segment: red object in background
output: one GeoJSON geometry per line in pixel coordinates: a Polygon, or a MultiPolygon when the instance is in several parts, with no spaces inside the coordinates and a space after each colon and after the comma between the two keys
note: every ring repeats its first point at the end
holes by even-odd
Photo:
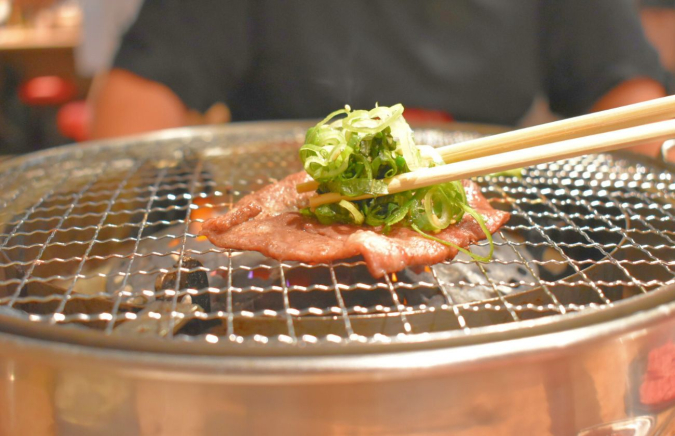
{"type": "Polygon", "coordinates": [[[654,349],[649,352],[647,366],[640,389],[640,401],[646,405],[655,405],[670,401],[675,399],[675,344],[671,341],[662,346],[654,349]]]}
{"type": "Polygon", "coordinates": [[[20,85],[19,92],[19,97],[24,104],[31,106],[55,106],[63,104],[73,99],[77,92],[77,88],[75,84],[67,80],[57,76],[41,76],[29,80],[20,85]]]}
{"type": "Polygon", "coordinates": [[[60,133],[64,136],[79,142],[87,140],[89,136],[90,112],[88,105],[85,101],[76,101],[65,104],[57,113],[57,125],[60,133]]]}
{"type": "Polygon", "coordinates": [[[405,108],[403,115],[408,123],[448,123],[454,121],[454,118],[449,114],[443,111],[418,108],[405,108]]]}

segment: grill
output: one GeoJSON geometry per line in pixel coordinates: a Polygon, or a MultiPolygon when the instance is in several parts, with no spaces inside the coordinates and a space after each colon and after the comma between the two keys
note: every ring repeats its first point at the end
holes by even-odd
{"type": "MultiPolygon", "coordinates": [[[[257,123],[214,129],[186,130],[145,138],[62,148],[8,161],[2,165],[1,191],[0,325],[24,334],[104,347],[206,354],[288,353],[340,353],[487,342],[559,330],[596,323],[608,309],[637,310],[645,307],[646,297],[675,281],[674,174],[669,168],[620,154],[595,155],[525,169],[522,179],[502,176],[476,179],[494,207],[512,212],[512,219],[495,236],[495,255],[490,263],[477,263],[462,255],[450,262],[408,269],[377,280],[372,278],[359,258],[328,265],[274,261],[256,253],[219,249],[197,234],[203,220],[226,211],[237,199],[301,168],[296,155],[307,125],[300,123],[257,123]]],[[[416,130],[417,143],[440,145],[476,137],[477,132],[427,128],[416,130]]],[[[486,242],[471,248],[477,252],[487,252],[486,242]]]]}

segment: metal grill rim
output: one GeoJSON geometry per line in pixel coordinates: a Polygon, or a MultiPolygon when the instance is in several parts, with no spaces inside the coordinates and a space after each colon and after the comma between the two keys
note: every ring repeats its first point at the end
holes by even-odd
{"type": "MultiPolygon", "coordinates": [[[[5,207],[0,243],[3,252],[0,267],[8,271],[17,268],[24,274],[0,277],[0,288],[15,290],[0,295],[0,326],[19,325],[51,337],[97,337],[105,342],[135,342],[141,348],[153,341],[177,347],[187,346],[248,349],[257,347],[283,349],[360,346],[378,344],[417,344],[452,339],[460,343],[488,337],[502,338],[553,329],[572,320],[601,318],[618,307],[623,311],[660,299],[675,281],[673,205],[673,172],[668,168],[618,155],[592,156],[531,168],[520,182],[509,178],[479,179],[493,205],[509,208],[515,218],[498,233],[497,247],[507,253],[485,265],[460,258],[416,275],[425,279],[409,280],[392,275],[370,283],[344,283],[345,270],[363,269],[363,261],[354,259],[321,266],[290,262],[234,265],[242,254],[213,247],[196,250],[187,245],[199,237],[192,228],[205,220],[197,216],[205,210],[226,208],[252,188],[241,182],[251,183],[256,189],[264,184],[266,171],[279,178],[293,165],[287,160],[281,169],[272,166],[280,160],[263,152],[270,143],[286,144],[289,152],[302,136],[306,123],[246,123],[222,128],[185,129],[135,138],[52,150],[2,164],[0,201],[5,207]],[[124,290],[130,280],[169,272],[165,267],[131,272],[140,261],[176,257],[175,286],[146,296],[169,303],[168,314],[159,314],[159,319],[169,321],[166,335],[117,337],[116,327],[138,319],[140,312],[125,309],[130,297],[142,297],[144,293],[124,290]],[[259,153],[258,175],[229,173],[227,180],[205,175],[211,161],[228,160],[234,169],[252,153],[259,153]],[[200,272],[225,276],[221,285],[197,289],[179,286],[181,276],[200,272]],[[274,309],[234,310],[238,299],[247,294],[275,295],[274,309]],[[233,275],[278,274],[276,285],[239,287],[233,275]],[[114,296],[105,290],[80,294],[78,284],[119,278],[120,289],[114,296]],[[332,295],[334,303],[323,307],[298,307],[298,294],[314,292],[332,295]],[[271,336],[254,331],[240,334],[246,318],[285,327],[285,331],[271,336]],[[460,281],[449,283],[441,269],[460,265],[475,272],[480,282],[460,281]],[[217,299],[223,304],[220,310],[205,311],[200,306],[183,314],[185,297],[217,299]],[[89,263],[105,263],[128,260],[126,274],[108,275],[88,268],[89,263]],[[354,294],[366,291],[389,295],[389,304],[353,305],[354,294]],[[183,268],[185,256],[219,255],[223,260],[221,265],[183,268]],[[473,301],[458,301],[453,286],[469,290],[491,288],[491,297],[473,301]],[[64,294],[22,295],[26,285],[47,286],[67,282],[64,294]],[[188,334],[175,329],[189,320],[221,323],[214,330],[188,334]],[[92,314],[65,312],[69,306],[94,304],[109,298],[112,309],[92,314]],[[294,285],[288,276],[322,270],[326,282],[294,285]],[[493,268],[523,268],[528,279],[501,281],[493,268]],[[35,269],[77,263],[75,270],[65,274],[33,276],[35,269]],[[177,246],[164,252],[140,253],[139,245],[179,240],[177,246]],[[97,245],[134,244],[131,253],[96,254],[97,245]],[[589,293],[588,303],[568,301],[560,286],[589,293]],[[85,249],[81,256],[41,258],[48,252],[70,250],[74,245],[85,249]],[[542,268],[559,266],[572,270],[572,275],[547,279],[542,268]],[[337,330],[314,336],[309,325],[316,322],[330,323],[337,330]],[[184,229],[177,233],[143,235],[153,225],[184,229]],[[411,293],[421,293],[438,290],[428,302],[407,303],[411,293]],[[382,323],[382,331],[363,335],[363,319],[382,323]],[[602,254],[600,259],[576,259],[574,250],[596,250],[602,254]],[[56,304],[55,310],[44,314],[15,309],[56,304]],[[510,234],[530,231],[539,241],[516,240],[510,234]],[[596,278],[592,271],[606,267],[617,276],[596,278]],[[581,238],[572,242],[550,237],[555,231],[581,238]],[[182,218],[154,220],[153,214],[184,213],[182,218]],[[94,233],[90,238],[62,241],[68,233],[81,234],[94,233]],[[157,162],[154,152],[161,148],[167,150],[166,163],[157,162]],[[98,237],[122,229],[136,236],[98,237]],[[641,269],[658,270],[658,278],[641,277],[641,269]],[[553,259],[532,257],[530,252],[542,249],[553,259]],[[598,234],[609,234],[613,242],[597,242],[598,234]],[[519,301],[527,292],[537,293],[537,299],[519,301]],[[140,222],[115,222],[141,214],[140,222]],[[63,191],[64,182],[80,188],[75,191],[63,191]],[[433,329],[419,328],[430,316],[433,329]],[[20,213],[6,212],[21,202],[20,213]],[[98,331],[78,326],[101,324],[98,331]],[[37,253],[21,260],[18,252],[37,253]],[[69,225],[91,219],[95,222],[85,225],[69,225]],[[15,243],[37,237],[38,243],[15,243]],[[46,229],[28,230],[32,226],[52,226],[46,229]],[[453,324],[436,329],[438,321],[453,324]],[[565,225],[543,223],[561,219],[565,225]],[[51,174],[46,164],[59,170],[51,174]]],[[[417,131],[418,138],[445,138],[452,133],[438,128],[417,131]]],[[[453,134],[460,138],[475,135],[471,128],[453,134]]]]}

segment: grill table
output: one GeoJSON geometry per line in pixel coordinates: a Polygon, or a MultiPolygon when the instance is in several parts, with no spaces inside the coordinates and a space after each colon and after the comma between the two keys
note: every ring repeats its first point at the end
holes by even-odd
{"type": "MultiPolygon", "coordinates": [[[[675,293],[675,230],[672,168],[627,154],[593,155],[525,169],[523,177],[477,178],[493,207],[511,212],[512,218],[495,236],[495,255],[490,263],[477,263],[462,255],[450,262],[406,270],[374,280],[359,258],[319,265],[275,261],[256,253],[219,249],[198,235],[202,221],[225,211],[241,197],[302,168],[296,154],[309,123],[239,123],[224,127],[182,129],[134,138],[61,148],[1,163],[0,308],[0,391],[15,416],[0,419],[1,429],[12,432],[55,434],[214,434],[231,433],[362,434],[601,434],[609,428],[638,432],[671,429],[670,399],[644,404],[641,392],[650,354],[672,342],[675,320],[670,314],[675,293]]],[[[417,143],[439,145],[476,137],[477,126],[451,125],[452,130],[429,127],[415,131],[417,143]]],[[[487,252],[485,240],[471,250],[487,252]]]]}

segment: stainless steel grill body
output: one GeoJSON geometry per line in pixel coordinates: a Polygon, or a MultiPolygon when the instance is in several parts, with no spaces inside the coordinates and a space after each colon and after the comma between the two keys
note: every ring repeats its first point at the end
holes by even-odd
{"type": "MultiPolygon", "coordinates": [[[[240,197],[300,168],[295,155],[306,125],[300,123],[251,123],[219,128],[177,130],[150,136],[60,149],[11,161],[2,167],[0,262],[0,379],[2,434],[559,434],[603,434],[602,425],[666,434],[672,430],[670,402],[650,402],[644,379],[648,365],[673,345],[674,270],[673,172],[665,166],[622,155],[593,156],[528,169],[522,178],[478,179],[493,206],[511,211],[514,218],[497,234],[495,260],[481,265],[462,257],[436,266],[407,270],[380,280],[371,279],[359,258],[325,266],[273,261],[258,255],[217,249],[196,235],[201,221],[228,208],[240,197]]],[[[417,131],[418,142],[441,144],[476,134],[429,129],[417,131]]]]}

